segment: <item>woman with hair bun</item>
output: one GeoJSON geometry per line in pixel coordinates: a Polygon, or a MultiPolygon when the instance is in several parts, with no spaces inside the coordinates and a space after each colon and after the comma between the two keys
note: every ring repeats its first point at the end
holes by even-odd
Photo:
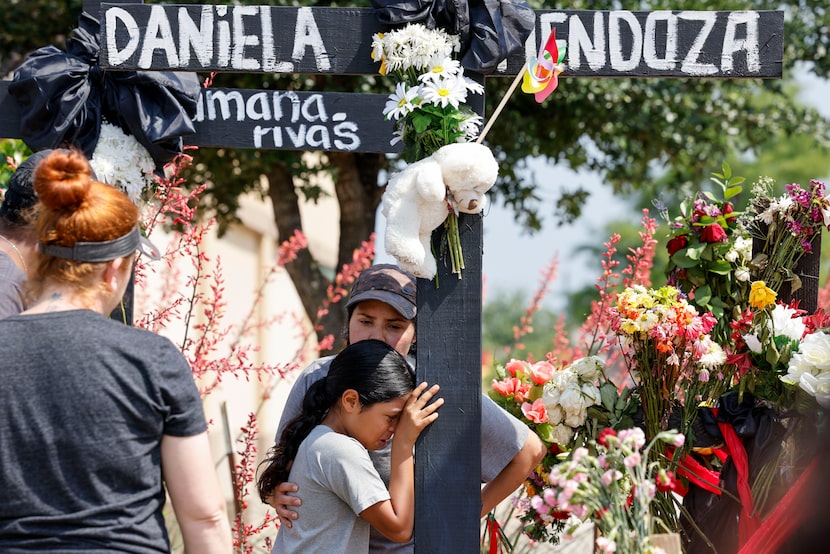
{"type": "Polygon", "coordinates": [[[163,511],[168,492],[188,552],[227,554],[232,548],[226,505],[212,461],[200,396],[185,358],[170,341],[151,332],[127,326],[107,317],[124,296],[137,251],[158,259],[158,251],[140,233],[138,208],[119,190],[94,180],[84,154],[74,151],[53,151],[38,165],[33,178],[39,201],[36,228],[41,254],[28,282],[31,296],[28,310],[0,321],[0,334],[5,342],[0,370],[0,403],[3,407],[0,430],[0,551],[9,554],[40,551],[100,553],[125,552],[141,554],[171,551],[163,511]]]}

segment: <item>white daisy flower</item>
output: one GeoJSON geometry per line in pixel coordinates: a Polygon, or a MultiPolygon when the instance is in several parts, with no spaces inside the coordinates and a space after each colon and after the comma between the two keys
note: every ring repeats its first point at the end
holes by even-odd
{"type": "Polygon", "coordinates": [[[411,113],[415,108],[413,101],[418,97],[419,87],[408,87],[406,83],[401,82],[397,84],[395,93],[389,95],[383,113],[386,118],[397,120],[411,113]]]}
{"type": "Polygon", "coordinates": [[[422,82],[434,82],[437,80],[457,76],[461,71],[460,62],[449,57],[437,56],[433,56],[427,66],[427,72],[419,76],[418,80],[422,82]]]}
{"type": "Polygon", "coordinates": [[[434,82],[429,82],[424,85],[421,90],[421,95],[425,102],[445,108],[449,105],[451,105],[458,110],[460,104],[466,102],[467,90],[463,80],[458,78],[452,78],[448,79],[440,79],[434,82]]]}

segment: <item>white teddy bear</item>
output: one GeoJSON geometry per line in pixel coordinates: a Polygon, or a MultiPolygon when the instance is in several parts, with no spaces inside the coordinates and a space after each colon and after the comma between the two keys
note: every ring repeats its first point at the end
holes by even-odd
{"type": "Polygon", "coordinates": [[[481,212],[486,207],[486,193],[495,183],[498,172],[498,165],[488,147],[475,143],[455,143],[442,147],[430,156],[413,163],[391,177],[382,199],[382,212],[386,218],[385,245],[386,251],[397,260],[400,267],[422,278],[431,279],[436,275],[437,267],[429,245],[432,231],[444,222],[449,214],[448,197],[452,202],[455,210],[473,214],[481,212]]]}

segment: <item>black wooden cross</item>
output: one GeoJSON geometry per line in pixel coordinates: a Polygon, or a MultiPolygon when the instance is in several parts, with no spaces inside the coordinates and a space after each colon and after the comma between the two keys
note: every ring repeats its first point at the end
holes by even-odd
{"type": "MultiPolygon", "coordinates": [[[[163,5],[85,0],[85,10],[101,19],[101,68],[115,70],[136,70],[361,74],[377,74],[378,66],[370,58],[372,34],[383,30],[371,10],[350,8],[282,8],[267,6],[163,5]]],[[[445,401],[439,424],[424,432],[417,447],[416,476],[416,553],[479,553],[480,498],[481,304],[482,216],[461,214],[459,225],[466,266],[461,280],[451,273],[448,260],[439,261],[439,287],[426,280],[418,281],[417,360],[418,379],[440,383],[445,401]]],[[[567,72],[562,77],[620,77],[781,78],[783,49],[783,11],[700,12],[676,11],[571,11],[539,10],[528,50],[533,54],[553,26],[558,38],[568,40],[567,72]]],[[[386,95],[321,92],[209,89],[202,91],[195,135],[185,140],[194,145],[245,148],[371,152],[397,152],[389,144],[393,125],[381,117],[386,95]]],[[[8,83],[0,83],[0,137],[19,138],[19,118],[15,101],[7,92],[8,83]]],[[[516,75],[524,65],[524,55],[515,55],[504,62],[492,77],[516,75]]]]}

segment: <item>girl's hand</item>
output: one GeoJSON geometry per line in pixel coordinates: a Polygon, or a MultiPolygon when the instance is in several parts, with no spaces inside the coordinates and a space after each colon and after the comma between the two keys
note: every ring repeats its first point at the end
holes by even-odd
{"type": "Polygon", "coordinates": [[[298,518],[298,513],[290,508],[301,505],[301,498],[288,493],[297,493],[298,487],[295,483],[283,482],[275,489],[267,499],[267,503],[275,509],[281,523],[287,527],[292,527],[292,522],[298,518]]]}
{"type": "Polygon", "coordinates": [[[429,403],[435,396],[439,389],[439,385],[434,385],[427,390],[428,384],[422,381],[410,394],[405,405],[394,434],[393,444],[403,444],[412,447],[421,431],[438,418],[437,410],[444,404],[444,398],[436,398],[433,403],[429,403]]]}

